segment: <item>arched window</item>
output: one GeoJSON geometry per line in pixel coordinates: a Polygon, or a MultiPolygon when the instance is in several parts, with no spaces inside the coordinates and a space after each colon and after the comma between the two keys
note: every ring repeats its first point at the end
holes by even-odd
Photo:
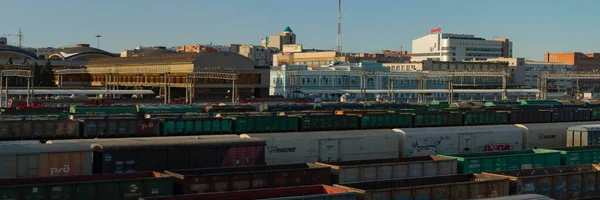
{"type": "Polygon", "coordinates": [[[304,86],[305,82],[305,78],[302,78],[302,83],[304,86]]]}

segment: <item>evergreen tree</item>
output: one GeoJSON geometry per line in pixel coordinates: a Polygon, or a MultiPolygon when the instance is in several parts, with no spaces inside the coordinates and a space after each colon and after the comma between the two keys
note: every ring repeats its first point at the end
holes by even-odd
{"type": "Polygon", "coordinates": [[[12,57],[9,57],[6,62],[6,65],[12,65],[13,64],[12,57]]]}
{"type": "Polygon", "coordinates": [[[35,62],[34,65],[34,83],[33,83],[35,87],[40,87],[42,83],[43,74],[42,73],[42,67],[37,64],[39,63],[35,62]]]}
{"type": "Polygon", "coordinates": [[[46,64],[44,66],[41,71],[42,75],[41,86],[47,87],[51,87],[56,86],[55,82],[54,81],[55,79],[50,60],[46,60],[46,64]]]}

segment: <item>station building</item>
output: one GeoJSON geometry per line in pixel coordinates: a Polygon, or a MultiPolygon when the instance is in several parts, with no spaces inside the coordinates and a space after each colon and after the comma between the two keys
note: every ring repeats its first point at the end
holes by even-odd
{"type": "Polygon", "coordinates": [[[505,38],[494,38],[493,40],[489,40],[472,35],[466,34],[456,34],[450,33],[432,32],[432,33],[414,40],[412,42],[412,56],[411,61],[420,61],[430,59],[442,61],[484,60],[490,58],[495,58],[499,57],[512,58],[512,41],[505,38]]]}

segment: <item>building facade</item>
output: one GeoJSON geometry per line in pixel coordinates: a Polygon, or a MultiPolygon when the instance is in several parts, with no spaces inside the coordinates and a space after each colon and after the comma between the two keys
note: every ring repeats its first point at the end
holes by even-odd
{"type": "Polygon", "coordinates": [[[296,36],[293,32],[289,26],[285,28],[285,30],[277,35],[269,36],[263,39],[262,38],[261,44],[262,46],[267,47],[277,48],[279,50],[283,50],[283,46],[286,45],[296,44],[296,36]]]}
{"type": "Polygon", "coordinates": [[[476,37],[473,35],[445,33],[433,33],[419,38],[412,41],[412,56],[411,61],[420,61],[430,59],[442,61],[484,60],[490,58],[504,57],[508,58],[512,57],[512,41],[505,38],[494,38],[494,40],[487,40],[483,38],[476,37]]]}
{"type": "Polygon", "coordinates": [[[352,63],[356,61],[356,58],[350,55],[334,51],[318,51],[314,52],[304,52],[285,54],[280,53],[273,56],[273,66],[290,65],[306,65],[309,67],[319,67],[324,65],[328,65],[337,62],[350,62],[352,63]]]}
{"type": "Polygon", "coordinates": [[[239,49],[238,53],[249,58],[251,60],[258,66],[272,66],[273,64],[273,54],[277,53],[279,51],[277,48],[260,46],[254,45],[242,45],[237,49],[239,49]]]}
{"type": "MultiPolygon", "coordinates": [[[[380,63],[372,62],[361,62],[359,63],[337,63],[314,68],[304,65],[291,65],[275,66],[271,68],[270,77],[270,86],[269,93],[273,96],[282,96],[287,98],[314,95],[321,97],[323,100],[336,101],[343,95],[349,95],[350,98],[356,98],[360,95],[361,85],[361,77],[360,73],[351,73],[361,71],[376,72],[364,77],[366,89],[370,92],[366,93],[366,99],[375,99],[378,95],[382,97],[391,98],[390,93],[396,101],[407,101],[416,100],[418,94],[409,92],[392,92],[395,90],[412,90],[417,89],[418,85],[417,79],[403,80],[390,77],[389,68],[385,67],[380,63]],[[293,75],[299,73],[301,75],[293,75]]],[[[432,79],[427,81],[427,89],[442,89],[447,88],[447,80],[443,77],[432,79]]],[[[429,100],[442,100],[447,98],[447,94],[443,93],[432,93],[427,95],[429,100]]],[[[407,73],[416,75],[416,71],[407,73]]]]}
{"type": "Polygon", "coordinates": [[[194,45],[191,45],[187,44],[179,47],[176,47],[176,51],[178,52],[191,53],[212,52],[217,52],[218,50],[218,49],[205,45],[198,44],[194,45]]]}
{"type": "MultiPolygon", "coordinates": [[[[595,71],[600,70],[600,53],[592,53],[570,52],[560,52],[558,53],[548,53],[544,54],[544,62],[560,63],[564,63],[574,65],[574,71],[595,71]]],[[[579,80],[579,88],[581,91],[586,90],[597,87],[600,87],[600,81],[596,80],[579,80]]]]}

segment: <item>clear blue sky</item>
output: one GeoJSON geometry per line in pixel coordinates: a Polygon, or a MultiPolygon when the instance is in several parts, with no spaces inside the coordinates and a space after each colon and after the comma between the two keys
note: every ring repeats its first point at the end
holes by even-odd
{"type": "MultiPolygon", "coordinates": [[[[152,46],[156,45],[173,46],[185,44],[207,43],[222,44],[230,43],[259,44],[261,38],[280,32],[289,25],[297,35],[297,42],[303,44],[305,48],[334,49],[336,42],[337,0],[180,0],[169,1],[161,0],[61,0],[57,1],[35,0],[8,0],[0,2],[0,34],[15,33],[22,27],[25,35],[24,45],[33,47],[73,45],[79,43],[89,43],[96,47],[96,34],[101,34],[101,48],[113,52],[140,46],[152,46]]],[[[487,0],[342,0],[342,25],[344,50],[354,52],[375,52],[383,49],[410,50],[412,40],[429,33],[430,28],[441,27],[443,32],[474,34],[481,37],[490,38],[497,36],[506,37],[514,41],[513,51],[515,56],[541,61],[544,52],[573,51],[600,52],[599,26],[597,22],[600,17],[600,0],[499,0],[495,1],[487,0]]],[[[16,45],[17,39],[10,36],[9,42],[16,45]]]]}

